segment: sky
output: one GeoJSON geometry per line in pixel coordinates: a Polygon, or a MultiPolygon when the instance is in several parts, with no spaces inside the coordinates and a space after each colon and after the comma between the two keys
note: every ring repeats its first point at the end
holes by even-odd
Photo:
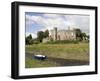
{"type": "Polygon", "coordinates": [[[69,29],[78,28],[82,30],[82,32],[88,33],[86,34],[89,34],[89,28],[90,20],[90,16],[88,15],[84,15],[80,14],[82,15],[76,14],[59,14],[45,13],[28,12],[25,12],[25,33],[27,37],[30,33],[32,36],[32,38],[36,38],[37,36],[37,32],[40,31],[45,31],[46,29],[51,30],[55,27],[57,27],[59,31],[60,30],[64,30],[62,29],[67,30],[69,26],[71,28],[69,29]]]}

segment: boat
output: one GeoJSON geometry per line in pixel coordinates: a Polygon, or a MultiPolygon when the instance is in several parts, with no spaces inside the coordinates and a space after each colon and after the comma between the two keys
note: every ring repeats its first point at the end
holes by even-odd
{"type": "Polygon", "coordinates": [[[34,58],[39,60],[43,60],[47,59],[47,56],[39,54],[38,55],[34,55],[34,58]]]}

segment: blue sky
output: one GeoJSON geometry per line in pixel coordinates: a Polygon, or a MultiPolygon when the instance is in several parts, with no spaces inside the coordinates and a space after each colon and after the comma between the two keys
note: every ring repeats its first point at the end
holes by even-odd
{"type": "Polygon", "coordinates": [[[77,15],[73,14],[75,15],[71,14],[73,15],[69,14],[56,14],[42,13],[27,12],[25,12],[25,22],[26,28],[25,26],[26,36],[29,36],[27,35],[32,34],[32,37],[35,38],[37,37],[37,32],[40,31],[45,31],[46,29],[51,30],[55,27],[57,27],[60,31],[61,29],[65,29],[67,30],[69,26],[70,28],[71,29],[76,28],[80,28],[82,31],[87,33],[88,34],[89,34],[89,30],[90,16],[88,15],[77,15]]]}

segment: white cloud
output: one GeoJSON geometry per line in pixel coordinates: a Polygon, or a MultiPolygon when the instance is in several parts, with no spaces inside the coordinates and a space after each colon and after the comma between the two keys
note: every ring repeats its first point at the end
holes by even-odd
{"type": "Polygon", "coordinates": [[[57,14],[56,14],[43,14],[44,17],[51,18],[56,18],[61,16],[57,14]]]}
{"type": "Polygon", "coordinates": [[[39,16],[28,16],[30,15],[26,16],[26,20],[28,20],[27,24],[34,23],[40,24],[43,28],[44,29],[50,29],[48,30],[55,28],[53,27],[58,27],[60,29],[67,29],[67,22],[61,17],[57,15],[52,15],[46,14],[48,15],[45,14],[46,17],[48,16],[48,18],[44,18],[45,17],[39,16]],[[51,16],[52,16],[52,17],[51,18],[51,16]]]}
{"type": "Polygon", "coordinates": [[[89,15],[65,15],[65,18],[72,23],[74,22],[74,25],[77,27],[75,28],[79,28],[84,32],[89,33],[89,29],[90,19],[89,15]]]}
{"type": "Polygon", "coordinates": [[[42,21],[42,17],[40,16],[36,16],[26,15],[26,20],[29,21],[31,21],[27,23],[31,24],[29,23],[31,22],[36,23],[40,23],[42,21]]]}
{"type": "Polygon", "coordinates": [[[41,25],[42,28],[41,29],[42,31],[46,29],[49,29],[50,30],[54,28],[55,27],[57,27],[59,29],[68,29],[69,26],[72,28],[70,29],[75,28],[79,28],[83,30],[84,31],[89,32],[89,16],[85,16],[75,15],[63,15],[63,18],[62,15],[52,14],[44,14],[41,16],[37,16],[33,15],[35,16],[30,15],[26,15],[26,20],[28,20],[27,24],[34,23],[41,25]]]}

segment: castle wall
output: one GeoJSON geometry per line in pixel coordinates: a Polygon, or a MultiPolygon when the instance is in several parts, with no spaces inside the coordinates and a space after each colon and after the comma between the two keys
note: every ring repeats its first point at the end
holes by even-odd
{"type": "Polygon", "coordinates": [[[74,30],[58,30],[58,32],[56,28],[53,28],[55,29],[51,31],[51,38],[54,40],[75,40],[76,39],[76,35],[74,30]]]}
{"type": "Polygon", "coordinates": [[[58,31],[58,36],[57,40],[73,40],[76,39],[75,32],[73,31],[58,31]],[[61,39],[59,39],[59,38],[60,38],[61,39]]]}

